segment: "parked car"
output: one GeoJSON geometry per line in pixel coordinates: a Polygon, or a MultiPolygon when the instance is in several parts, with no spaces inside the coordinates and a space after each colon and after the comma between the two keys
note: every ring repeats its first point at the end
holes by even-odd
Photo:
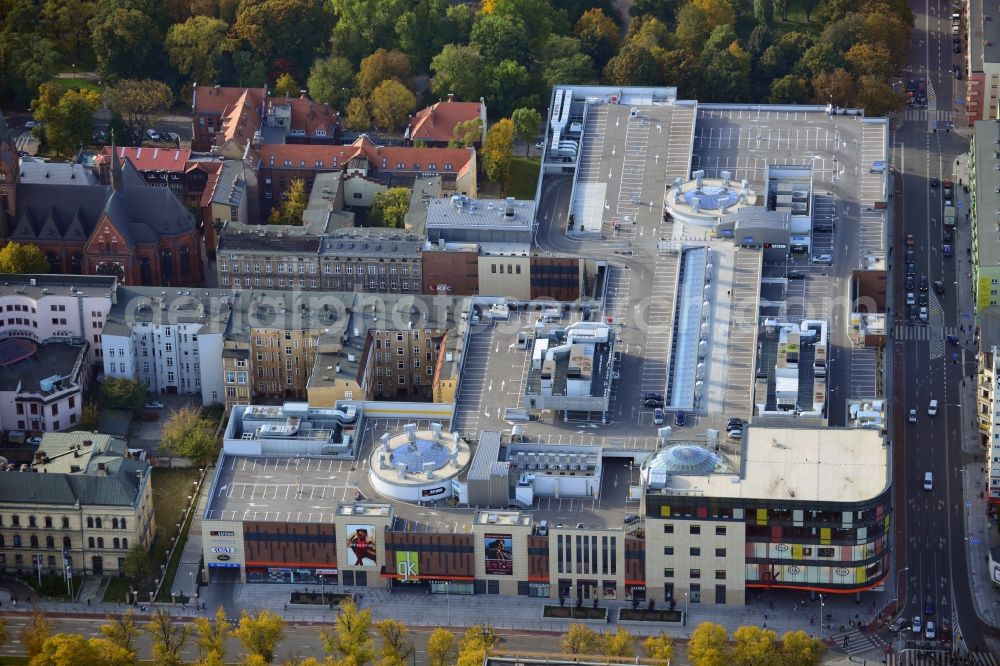
{"type": "Polygon", "coordinates": [[[738,427],[736,426],[742,427],[743,423],[743,419],[736,417],[731,417],[728,421],[727,428],[738,427]]]}
{"type": "Polygon", "coordinates": [[[662,408],[655,408],[653,415],[653,425],[664,425],[665,419],[664,412],[662,408]]]}
{"type": "Polygon", "coordinates": [[[655,392],[647,391],[648,392],[643,392],[642,397],[643,400],[650,400],[648,399],[662,401],[664,399],[663,395],[655,392]]]}
{"type": "Polygon", "coordinates": [[[815,263],[828,265],[832,264],[833,259],[832,255],[828,254],[819,254],[821,255],[816,255],[811,259],[815,263]]]}
{"type": "Polygon", "coordinates": [[[643,406],[647,408],[663,408],[664,404],[662,399],[644,399],[642,402],[643,406]]]}
{"type": "Polygon", "coordinates": [[[790,280],[800,280],[805,278],[805,274],[800,271],[789,271],[786,277],[790,280]]]}
{"type": "Polygon", "coordinates": [[[147,129],[145,134],[148,139],[152,141],[160,141],[161,137],[160,133],[154,129],[147,129]]]}
{"type": "Polygon", "coordinates": [[[674,425],[680,427],[684,426],[686,422],[686,415],[684,411],[677,411],[674,416],[674,425]]]}
{"type": "Polygon", "coordinates": [[[25,440],[27,444],[33,446],[37,446],[41,445],[42,441],[42,437],[38,436],[32,436],[25,440]]]}
{"type": "Polygon", "coordinates": [[[952,231],[946,227],[943,231],[942,238],[944,242],[950,242],[953,240],[952,231]]]}
{"type": "Polygon", "coordinates": [[[147,401],[144,406],[147,409],[164,409],[164,403],[160,401],[147,401]]]}
{"type": "Polygon", "coordinates": [[[942,253],[944,257],[951,257],[953,254],[952,246],[946,243],[942,245],[942,253]]]}

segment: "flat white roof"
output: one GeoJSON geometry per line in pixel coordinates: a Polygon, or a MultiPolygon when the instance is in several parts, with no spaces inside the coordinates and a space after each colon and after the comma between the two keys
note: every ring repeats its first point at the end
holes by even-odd
{"type": "Polygon", "coordinates": [[[671,494],[695,494],[707,496],[822,502],[856,502],[877,497],[889,483],[888,451],[879,432],[873,430],[800,428],[766,428],[753,426],[748,429],[744,455],[743,476],[731,474],[714,474],[706,476],[672,476],[664,492],[671,494]]]}

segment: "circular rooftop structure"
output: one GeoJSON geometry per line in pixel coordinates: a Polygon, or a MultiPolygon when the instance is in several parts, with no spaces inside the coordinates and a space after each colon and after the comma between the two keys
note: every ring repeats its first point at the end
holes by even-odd
{"type": "Polygon", "coordinates": [[[671,476],[678,475],[702,476],[715,473],[732,473],[733,465],[725,455],[700,445],[687,443],[665,447],[652,454],[642,462],[640,470],[641,477],[645,484],[652,488],[663,487],[671,476]]]}
{"type": "Polygon", "coordinates": [[[30,339],[18,337],[11,337],[0,340],[0,367],[11,365],[26,359],[34,355],[37,350],[37,344],[30,339]]]}
{"type": "Polygon", "coordinates": [[[431,424],[430,430],[418,430],[416,424],[407,424],[401,432],[383,434],[369,458],[369,479],[373,487],[384,496],[404,501],[434,501],[446,498],[451,493],[452,479],[460,474],[471,461],[471,450],[468,444],[455,433],[443,431],[440,424],[431,424]]]}
{"type": "Polygon", "coordinates": [[[676,219],[702,227],[714,227],[721,219],[723,215],[734,213],[742,207],[756,205],[758,195],[748,187],[747,181],[733,182],[727,177],[722,179],[704,178],[699,172],[695,172],[695,178],[686,182],[678,178],[667,188],[665,196],[665,208],[676,219]]]}

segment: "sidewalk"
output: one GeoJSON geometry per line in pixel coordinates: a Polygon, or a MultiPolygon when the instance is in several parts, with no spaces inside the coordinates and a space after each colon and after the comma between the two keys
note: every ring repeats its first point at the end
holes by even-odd
{"type": "Polygon", "coordinates": [[[205,478],[209,483],[202,482],[199,487],[199,494],[193,518],[180,557],[179,563],[172,583],[171,594],[176,596],[193,595],[197,592],[201,582],[199,578],[199,566],[203,552],[202,535],[202,517],[207,507],[214,467],[209,467],[205,478]]]}

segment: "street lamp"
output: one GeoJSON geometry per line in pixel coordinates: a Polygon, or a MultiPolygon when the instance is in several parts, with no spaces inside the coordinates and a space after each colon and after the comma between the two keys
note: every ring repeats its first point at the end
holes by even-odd
{"type": "Polygon", "coordinates": [[[905,572],[909,570],[909,567],[905,567],[897,572],[897,577],[896,596],[893,600],[897,601],[897,602],[901,601],[900,588],[901,590],[901,575],[905,572]]]}
{"type": "Polygon", "coordinates": [[[447,623],[450,627],[450,587],[451,581],[445,581],[446,594],[447,608],[447,623]]]}
{"type": "Polygon", "coordinates": [[[685,610],[683,626],[687,626],[688,622],[689,606],[689,593],[685,591],[684,596],[685,606],[685,610]]]}
{"type": "Polygon", "coordinates": [[[821,609],[820,626],[820,635],[819,637],[822,642],[823,639],[823,631],[825,618],[824,607],[824,597],[821,592],[819,595],[821,609]]]}
{"type": "Polygon", "coordinates": [[[326,601],[325,600],[325,591],[324,574],[318,574],[319,579],[321,586],[321,603],[325,605],[326,601]]]}

